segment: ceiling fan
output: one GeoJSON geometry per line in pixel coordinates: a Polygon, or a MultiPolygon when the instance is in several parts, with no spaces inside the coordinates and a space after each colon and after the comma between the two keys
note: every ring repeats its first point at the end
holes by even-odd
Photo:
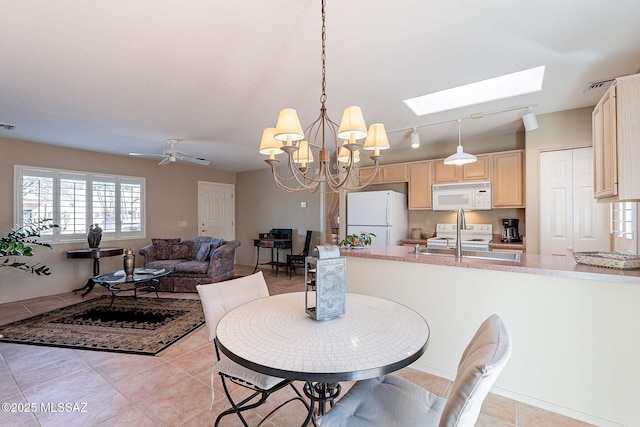
{"type": "Polygon", "coordinates": [[[130,156],[153,157],[159,157],[163,158],[158,165],[165,165],[179,161],[180,161],[202,165],[209,165],[211,161],[201,158],[191,157],[186,154],[189,154],[176,149],[177,144],[181,141],[178,139],[168,139],[166,142],[170,145],[170,149],[165,149],[162,154],[131,153],[129,153],[130,156]]]}

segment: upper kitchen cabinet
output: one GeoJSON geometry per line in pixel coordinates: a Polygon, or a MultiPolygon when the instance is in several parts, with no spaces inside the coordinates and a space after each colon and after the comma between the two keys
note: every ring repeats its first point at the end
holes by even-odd
{"type": "MultiPolygon", "coordinates": [[[[392,164],[379,166],[378,172],[371,184],[377,184],[396,183],[405,182],[409,181],[408,166],[405,162],[398,164],[392,164]]],[[[375,170],[375,166],[368,167],[363,167],[359,169],[359,179],[361,183],[366,182],[370,179],[371,175],[375,170]]]]}
{"type": "Polygon", "coordinates": [[[594,156],[594,197],[600,201],[606,202],[619,201],[635,201],[640,200],[640,169],[637,163],[640,158],[640,74],[619,78],[615,81],[594,109],[592,116],[592,129],[594,156]]]}
{"type": "Polygon", "coordinates": [[[432,199],[433,167],[434,161],[424,161],[409,164],[408,204],[409,210],[428,210],[432,209],[432,199]]]}
{"type": "Polygon", "coordinates": [[[490,180],[490,160],[489,155],[477,155],[477,162],[462,165],[462,166],[444,164],[444,160],[437,160],[434,165],[435,175],[435,184],[475,181],[486,181],[490,180]]]}
{"type": "Polygon", "coordinates": [[[496,153],[492,154],[492,208],[525,208],[524,181],[524,150],[515,150],[496,153]]]}

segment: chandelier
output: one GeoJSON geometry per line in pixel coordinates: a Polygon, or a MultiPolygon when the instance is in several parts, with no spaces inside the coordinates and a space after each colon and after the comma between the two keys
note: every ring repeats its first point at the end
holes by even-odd
{"type": "Polygon", "coordinates": [[[327,98],[326,91],[325,42],[326,38],[325,15],[325,0],[322,0],[322,52],[321,56],[322,68],[322,92],[320,98],[321,105],[319,117],[303,131],[296,111],[288,107],[280,111],[276,126],[264,129],[259,152],[270,157],[264,161],[270,165],[275,182],[286,191],[304,191],[315,192],[323,182],[331,191],[352,190],[364,188],[372,182],[379,169],[380,150],[390,148],[383,123],[373,123],[367,128],[360,107],[350,106],[345,108],[339,126],[329,118],[325,105],[327,98]],[[373,155],[369,157],[374,161],[375,167],[373,173],[367,177],[358,177],[356,165],[360,160],[360,150],[373,150],[373,155]],[[280,162],[275,156],[284,152],[287,156],[287,175],[281,176],[277,171],[277,167],[280,162]],[[330,154],[330,147],[335,151],[335,157],[330,154]],[[337,168],[335,172],[330,171],[332,164],[337,168]],[[357,142],[364,139],[364,144],[357,142]]]}

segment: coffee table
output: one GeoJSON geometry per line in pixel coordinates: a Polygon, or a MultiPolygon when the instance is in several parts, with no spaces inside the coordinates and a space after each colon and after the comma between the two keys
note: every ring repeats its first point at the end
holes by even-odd
{"type": "Polygon", "coordinates": [[[142,291],[146,293],[154,292],[159,299],[156,286],[159,278],[170,274],[172,270],[164,270],[140,268],[135,268],[133,277],[127,277],[123,270],[100,275],[93,277],[93,282],[98,284],[104,287],[112,293],[110,308],[113,303],[115,298],[119,293],[133,291],[134,297],[134,308],[137,308],[137,300],[138,292],[142,291]]]}

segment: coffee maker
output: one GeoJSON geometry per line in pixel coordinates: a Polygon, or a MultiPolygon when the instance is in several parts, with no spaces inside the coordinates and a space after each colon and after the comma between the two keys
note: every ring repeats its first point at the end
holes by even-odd
{"type": "Polygon", "coordinates": [[[503,219],[502,222],[503,228],[501,242],[521,242],[522,240],[520,237],[518,229],[519,219],[503,219]]]}

